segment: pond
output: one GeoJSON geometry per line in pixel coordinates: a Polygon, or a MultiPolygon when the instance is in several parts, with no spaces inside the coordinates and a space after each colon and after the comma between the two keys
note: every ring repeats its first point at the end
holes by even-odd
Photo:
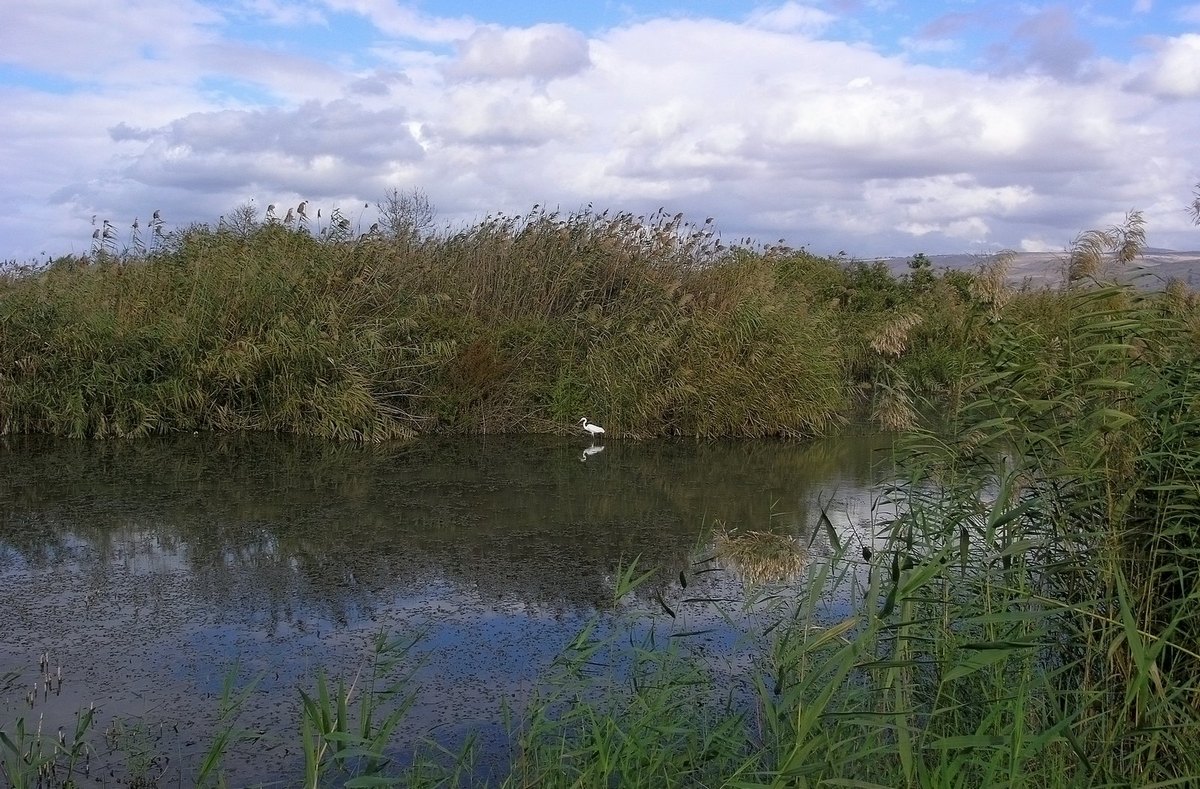
{"type": "MultiPolygon", "coordinates": [[[[755,571],[713,554],[713,529],[783,532],[804,547],[808,569],[831,554],[829,528],[818,525],[825,510],[850,562],[872,538],[879,468],[890,460],[891,437],[864,433],[808,443],[655,441],[591,443],[587,437],[433,437],[376,446],[338,445],[297,438],[203,435],[120,442],[80,442],[34,437],[0,438],[0,601],[0,728],[10,731],[18,716],[49,731],[72,726],[76,710],[96,705],[91,774],[103,781],[157,780],[162,785],[188,784],[216,729],[221,690],[228,676],[252,689],[237,726],[263,733],[257,741],[232,747],[224,766],[234,786],[302,772],[299,688],[312,689],[318,671],[353,679],[378,633],[416,636],[415,702],[395,743],[402,754],[429,740],[454,750],[474,736],[482,771],[503,770],[510,736],[502,710],[519,712],[559,651],[593,618],[614,622],[613,578],[632,559],[670,579],[705,568],[705,594],[736,598],[755,571]],[[54,680],[51,693],[39,683],[43,655],[54,680]]],[[[716,626],[705,638],[716,652],[733,650],[733,635],[716,626]]],[[[666,619],[661,590],[630,603],[666,619]]],[[[849,607],[836,591],[827,601],[831,618],[849,607]]],[[[803,589],[805,573],[784,579],[792,589],[803,589]]]]}

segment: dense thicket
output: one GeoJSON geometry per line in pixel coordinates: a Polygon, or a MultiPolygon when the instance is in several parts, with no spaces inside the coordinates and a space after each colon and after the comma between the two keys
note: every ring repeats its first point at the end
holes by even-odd
{"type": "Polygon", "coordinates": [[[892,277],[882,265],[850,264],[786,248],[724,248],[709,229],[674,218],[582,213],[490,218],[458,232],[424,233],[402,214],[383,229],[353,239],[343,224],[323,232],[257,219],[245,208],[215,229],[201,226],[158,238],[156,249],[119,252],[100,246],[87,256],[61,258],[43,270],[8,272],[0,281],[0,431],[105,437],[185,430],[256,430],[306,433],[341,439],[378,440],[421,432],[557,432],[587,416],[617,435],[802,436],[823,433],[844,422],[861,393],[878,384],[884,421],[903,423],[908,410],[898,382],[903,366],[919,391],[944,390],[959,359],[945,348],[966,341],[958,325],[974,300],[968,275],[892,277]]]}

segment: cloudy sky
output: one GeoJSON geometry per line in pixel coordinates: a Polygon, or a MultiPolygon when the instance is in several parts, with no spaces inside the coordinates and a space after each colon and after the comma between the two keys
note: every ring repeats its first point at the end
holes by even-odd
{"type": "Polygon", "coordinates": [[[522,214],[534,205],[681,212],[698,221],[713,215],[726,240],[747,236],[857,257],[894,254],[1061,250],[1078,231],[1119,221],[1129,208],[1145,211],[1151,245],[1182,250],[1200,249],[1200,233],[1184,210],[1200,177],[1200,2],[1109,0],[1090,2],[832,0],[774,3],[654,0],[574,3],[371,0],[6,0],[0,36],[0,259],[27,259],[88,249],[93,214],[124,228],[158,208],[170,226],[215,219],[241,203],[324,206],[368,223],[387,190],[421,188],[444,224],[460,225],[496,211],[522,214]]]}

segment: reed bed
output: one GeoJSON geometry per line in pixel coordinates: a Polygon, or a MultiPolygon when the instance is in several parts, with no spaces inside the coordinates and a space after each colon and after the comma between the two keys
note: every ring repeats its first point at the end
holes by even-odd
{"type": "Polygon", "coordinates": [[[799,260],[836,278],[837,264],[798,252],[721,247],[709,225],[692,226],[678,217],[580,212],[564,215],[539,209],[520,217],[494,216],[459,231],[427,232],[411,203],[392,207],[386,224],[354,238],[339,215],[324,229],[260,218],[246,206],[218,224],[156,233],[154,247],[115,251],[104,240],[87,256],[58,259],[43,269],[7,273],[0,287],[0,432],[44,432],[72,436],[113,437],[196,430],[252,430],[306,433],[333,439],[376,441],[432,431],[487,432],[564,432],[585,413],[607,426],[610,435],[807,436],[826,432],[844,422],[851,393],[844,384],[846,357],[833,315],[785,274],[799,260]]]}

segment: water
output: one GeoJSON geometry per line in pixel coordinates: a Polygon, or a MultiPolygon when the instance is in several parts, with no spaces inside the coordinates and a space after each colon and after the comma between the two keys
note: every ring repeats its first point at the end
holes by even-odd
{"type": "MultiPolygon", "coordinates": [[[[236,669],[240,686],[257,679],[238,726],[264,733],[257,742],[232,748],[225,769],[234,785],[298,772],[299,688],[312,689],[319,670],[353,679],[377,633],[422,634],[411,654],[417,701],[397,739],[399,753],[409,753],[424,736],[454,749],[472,735],[479,738],[483,768],[502,766],[507,740],[500,709],[520,710],[553,659],[589,619],[611,617],[614,577],[622,563],[640,556],[640,566],[663,568],[663,581],[632,603],[671,626],[691,626],[702,614],[677,605],[680,622],[667,621],[655,594],[682,596],[668,587],[681,571],[707,594],[737,597],[745,574],[728,561],[708,561],[723,572],[696,574],[698,560],[710,559],[713,526],[796,534],[811,565],[831,553],[827,533],[816,525],[823,506],[853,558],[870,539],[877,464],[888,459],[889,438],[862,434],[803,445],[768,442],[605,442],[549,437],[431,438],[374,447],[335,445],[294,438],[207,435],[102,443],[15,437],[0,439],[0,722],[8,731],[17,715],[53,731],[91,703],[98,708],[92,771],[106,781],[143,773],[166,784],[187,783],[213,735],[223,681],[236,669]],[[61,690],[26,702],[43,654],[64,673],[61,690]]],[[[720,628],[705,638],[716,651],[733,649],[733,635],[720,628]]],[[[849,605],[835,596],[829,600],[833,617],[849,605]]]]}

